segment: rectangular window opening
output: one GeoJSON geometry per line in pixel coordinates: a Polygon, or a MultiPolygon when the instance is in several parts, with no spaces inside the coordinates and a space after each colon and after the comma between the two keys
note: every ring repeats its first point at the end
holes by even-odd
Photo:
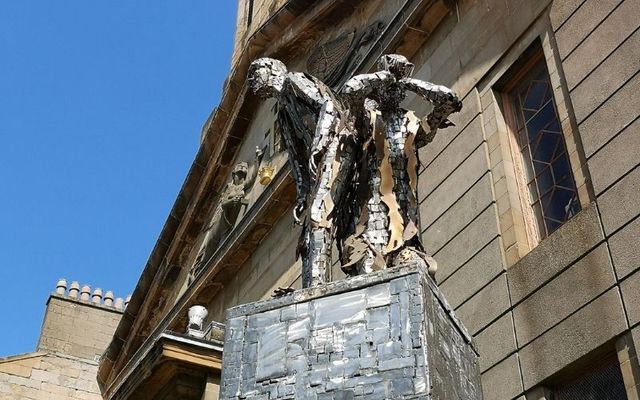
{"type": "Polygon", "coordinates": [[[564,136],[559,119],[551,82],[544,55],[540,43],[536,42],[527,49],[497,86],[502,107],[509,131],[512,150],[524,219],[531,248],[551,234],[578,212],[581,208],[564,136]]]}

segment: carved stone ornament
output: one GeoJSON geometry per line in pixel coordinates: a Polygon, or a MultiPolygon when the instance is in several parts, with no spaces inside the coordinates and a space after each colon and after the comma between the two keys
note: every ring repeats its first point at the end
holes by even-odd
{"type": "Polygon", "coordinates": [[[422,263],[433,275],[436,262],[425,253],[419,238],[419,221],[417,195],[418,149],[430,142],[438,129],[452,125],[448,120],[448,115],[461,109],[461,102],[449,88],[410,78],[414,66],[405,57],[398,55],[385,55],[380,58],[378,72],[354,76],[337,93],[312,75],[288,71],[283,63],[275,59],[261,58],[251,64],[248,77],[250,89],[261,98],[275,98],[278,109],[277,116],[297,189],[297,199],[293,218],[304,227],[298,250],[303,262],[302,273],[303,287],[317,286],[328,282],[331,263],[331,250],[334,240],[339,252],[343,270],[350,275],[363,274],[409,261],[422,263]],[[433,105],[433,110],[425,119],[399,107],[408,91],[414,92],[433,105]]]}
{"type": "Polygon", "coordinates": [[[256,148],[255,158],[254,163],[250,165],[246,162],[240,162],[235,165],[232,171],[230,180],[226,185],[222,192],[214,209],[212,217],[210,221],[206,226],[203,232],[203,238],[195,259],[194,263],[191,268],[189,278],[189,283],[195,278],[218,247],[221,242],[229,233],[235,224],[242,210],[248,203],[247,197],[255,182],[264,153],[262,149],[256,148]]]}
{"type": "Polygon", "coordinates": [[[354,30],[344,33],[337,37],[315,47],[308,59],[306,64],[307,70],[310,74],[323,81],[327,85],[332,87],[338,83],[355,65],[361,61],[363,56],[371,46],[375,40],[381,35],[385,27],[384,23],[380,21],[376,21],[360,31],[354,30]]]}

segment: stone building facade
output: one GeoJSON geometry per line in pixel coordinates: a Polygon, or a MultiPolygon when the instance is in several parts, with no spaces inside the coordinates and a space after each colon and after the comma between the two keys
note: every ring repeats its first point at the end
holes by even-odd
{"type": "MultiPolygon", "coordinates": [[[[449,86],[464,100],[462,112],[451,117],[456,126],[442,131],[420,153],[419,191],[422,239],[439,264],[435,278],[440,289],[477,343],[484,399],[578,399],[602,390],[617,398],[639,398],[640,301],[640,258],[634,248],[640,233],[640,186],[638,117],[640,108],[639,48],[640,2],[633,0],[367,0],[240,0],[234,55],[221,102],[204,125],[199,150],[110,345],[100,363],[98,378],[105,399],[129,398],[155,382],[193,382],[187,399],[217,398],[221,336],[214,322],[224,322],[227,308],[267,298],[279,287],[300,288],[300,267],[295,252],[299,229],[292,224],[291,209],[295,195],[273,114],[273,102],[263,102],[247,92],[246,75],[249,62],[264,55],[281,59],[292,70],[309,72],[337,87],[352,75],[372,70],[380,54],[401,53],[416,65],[414,77],[449,86]],[[220,236],[213,253],[202,253],[202,244],[235,165],[242,160],[252,164],[256,146],[265,150],[257,182],[245,191],[240,213],[220,236]],[[147,360],[169,332],[185,332],[189,306],[203,304],[209,310],[207,337],[184,346],[175,368],[185,373],[156,373],[147,360]]],[[[423,116],[428,111],[423,101],[411,97],[404,104],[423,116]]],[[[336,262],[332,280],[345,278],[336,262]]]]}
{"type": "Polygon", "coordinates": [[[13,400],[17,399],[50,400],[63,399],[96,400],[101,399],[96,377],[99,360],[104,350],[110,342],[125,306],[125,301],[121,298],[114,299],[112,292],[108,291],[103,294],[102,289],[96,289],[92,292],[89,286],[80,287],[77,282],[73,282],[67,291],[66,281],[61,280],[58,284],[55,292],[50,295],[48,301],[39,341],[35,352],[0,358],[0,399],[13,400]]]}

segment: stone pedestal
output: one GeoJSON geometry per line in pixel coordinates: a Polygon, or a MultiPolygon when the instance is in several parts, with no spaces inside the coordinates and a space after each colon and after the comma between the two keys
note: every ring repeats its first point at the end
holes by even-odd
{"type": "Polygon", "coordinates": [[[476,350],[469,335],[457,319],[426,271],[410,265],[328,284],[321,287],[301,290],[285,297],[243,305],[228,310],[223,358],[222,382],[220,399],[401,399],[482,400],[476,350]]]}

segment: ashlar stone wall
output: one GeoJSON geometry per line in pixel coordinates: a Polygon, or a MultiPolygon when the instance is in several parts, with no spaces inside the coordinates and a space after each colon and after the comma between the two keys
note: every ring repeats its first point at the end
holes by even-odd
{"type": "Polygon", "coordinates": [[[64,400],[69,399],[76,400],[102,400],[96,380],[97,368],[97,363],[75,357],[41,352],[36,352],[23,355],[0,359],[0,400],[32,399],[37,400],[64,400]]]}

